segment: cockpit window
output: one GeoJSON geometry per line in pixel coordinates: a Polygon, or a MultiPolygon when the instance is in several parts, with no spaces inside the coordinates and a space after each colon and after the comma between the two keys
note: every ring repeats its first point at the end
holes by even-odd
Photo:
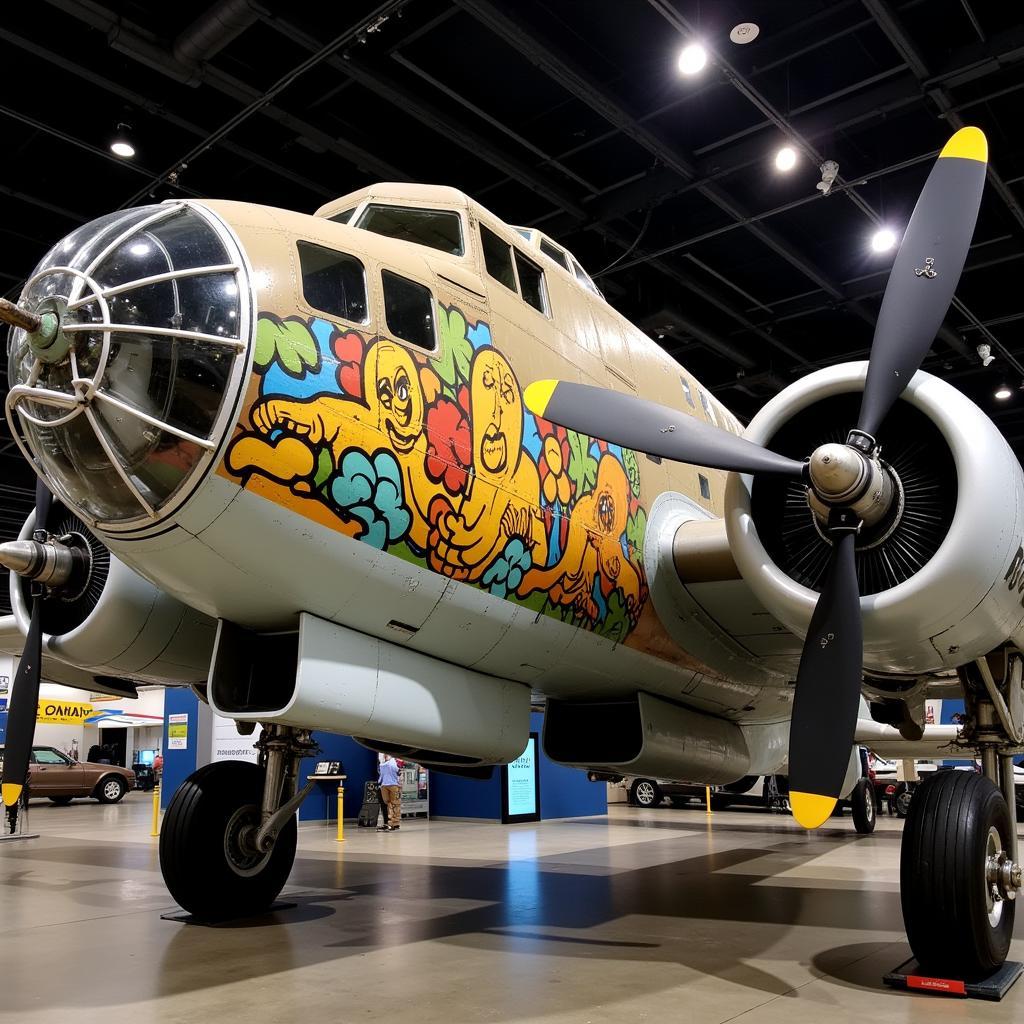
{"type": "Polygon", "coordinates": [[[364,210],[355,226],[367,230],[404,241],[427,246],[449,254],[460,256],[465,254],[460,215],[452,211],[393,206],[382,204],[371,204],[364,210]]]}
{"type": "Polygon", "coordinates": [[[545,238],[541,237],[539,247],[542,252],[568,271],[569,269],[566,253],[555,246],[545,238]]]}
{"type": "Polygon", "coordinates": [[[482,246],[486,271],[489,275],[511,290],[516,292],[516,283],[512,263],[511,246],[482,223],[480,229],[482,246]]]}
{"type": "Polygon", "coordinates": [[[329,220],[342,224],[348,224],[349,221],[357,208],[353,207],[335,214],[330,217],[329,220]]]}
{"type": "Polygon", "coordinates": [[[600,290],[575,259],[572,262],[573,272],[581,284],[593,293],[602,297],[604,297],[600,290]]]}
{"type": "Polygon", "coordinates": [[[367,291],[363,263],[353,256],[300,240],[298,247],[302,279],[302,291],[307,302],[316,309],[352,322],[361,324],[367,322],[367,291]]]}
{"type": "Polygon", "coordinates": [[[544,275],[541,269],[516,249],[515,254],[515,260],[521,295],[526,302],[545,315],[548,314],[544,283],[544,275]]]}
{"type": "Polygon", "coordinates": [[[432,294],[427,287],[387,270],[382,270],[385,317],[388,328],[392,336],[429,351],[435,348],[435,337],[432,294]]]}

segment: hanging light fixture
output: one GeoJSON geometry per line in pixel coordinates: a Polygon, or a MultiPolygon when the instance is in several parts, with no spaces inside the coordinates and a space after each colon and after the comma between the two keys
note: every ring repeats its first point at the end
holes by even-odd
{"type": "Polygon", "coordinates": [[[119,123],[115,134],[110,144],[110,150],[116,155],[125,159],[129,159],[135,156],[136,151],[131,139],[131,126],[124,123],[119,123]]]}

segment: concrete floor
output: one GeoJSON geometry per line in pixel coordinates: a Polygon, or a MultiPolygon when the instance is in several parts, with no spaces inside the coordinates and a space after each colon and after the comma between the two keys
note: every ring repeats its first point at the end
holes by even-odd
{"type": "MultiPolygon", "coordinates": [[[[40,840],[0,845],[0,1021],[21,1024],[146,1024],[150,1022],[409,1021],[415,1024],[536,1021],[581,1024],[645,1021],[763,1024],[835,1021],[1021,1021],[1024,1017],[1024,980],[999,1004],[889,991],[880,976],[908,956],[897,895],[900,822],[883,817],[874,836],[857,838],[849,818],[809,835],[785,818],[752,811],[642,810],[614,806],[606,817],[517,826],[439,822],[405,824],[400,834],[384,835],[351,827],[342,846],[323,825],[300,830],[298,860],[284,895],[298,906],[248,923],[212,928],[162,921],[159,913],[173,909],[159,873],[147,794],[132,794],[120,806],[33,804],[32,825],[40,840]]],[[[1012,956],[1024,960],[1024,920],[1019,919],[1012,956]]]]}

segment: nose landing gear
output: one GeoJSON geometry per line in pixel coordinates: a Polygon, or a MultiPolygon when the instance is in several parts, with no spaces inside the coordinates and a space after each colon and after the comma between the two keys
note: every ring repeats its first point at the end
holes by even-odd
{"type": "Polygon", "coordinates": [[[317,751],[308,731],[273,725],[266,727],[256,746],[260,751],[260,764],[229,760],[204,766],[191,775],[176,792],[167,811],[160,833],[160,865],[166,885],[176,902],[196,917],[212,920],[249,916],[267,909],[278,896],[293,866],[297,839],[296,809],[315,784],[309,783],[296,793],[300,759],[317,751]]]}

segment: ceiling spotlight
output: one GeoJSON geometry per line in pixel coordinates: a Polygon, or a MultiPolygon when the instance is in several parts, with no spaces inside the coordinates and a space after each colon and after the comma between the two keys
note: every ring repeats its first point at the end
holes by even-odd
{"type": "Polygon", "coordinates": [[[795,166],[797,161],[797,154],[794,148],[790,146],[784,146],[778,150],[775,156],[775,163],[776,169],[782,172],[787,172],[795,166]]]}
{"type": "Polygon", "coordinates": [[[698,43],[690,43],[682,50],[678,59],[678,67],[680,72],[686,75],[696,74],[704,68],[707,62],[707,54],[703,46],[698,43]]]}
{"type": "Polygon", "coordinates": [[[1003,401],[1009,399],[1012,395],[1011,389],[1004,383],[1002,383],[999,388],[995,391],[994,396],[997,400],[1003,401]]]}
{"type": "Polygon", "coordinates": [[[877,230],[872,237],[871,242],[871,247],[874,252],[880,253],[885,252],[893,248],[896,243],[896,234],[892,229],[884,227],[877,230]]]}
{"type": "Polygon", "coordinates": [[[126,159],[134,157],[136,151],[130,140],[130,136],[131,126],[124,123],[118,123],[115,136],[110,145],[110,150],[116,155],[126,159]]]}
{"type": "Polygon", "coordinates": [[[991,347],[988,343],[983,343],[978,345],[976,349],[978,356],[984,367],[988,367],[993,361],[995,357],[991,353],[991,347]]]}

